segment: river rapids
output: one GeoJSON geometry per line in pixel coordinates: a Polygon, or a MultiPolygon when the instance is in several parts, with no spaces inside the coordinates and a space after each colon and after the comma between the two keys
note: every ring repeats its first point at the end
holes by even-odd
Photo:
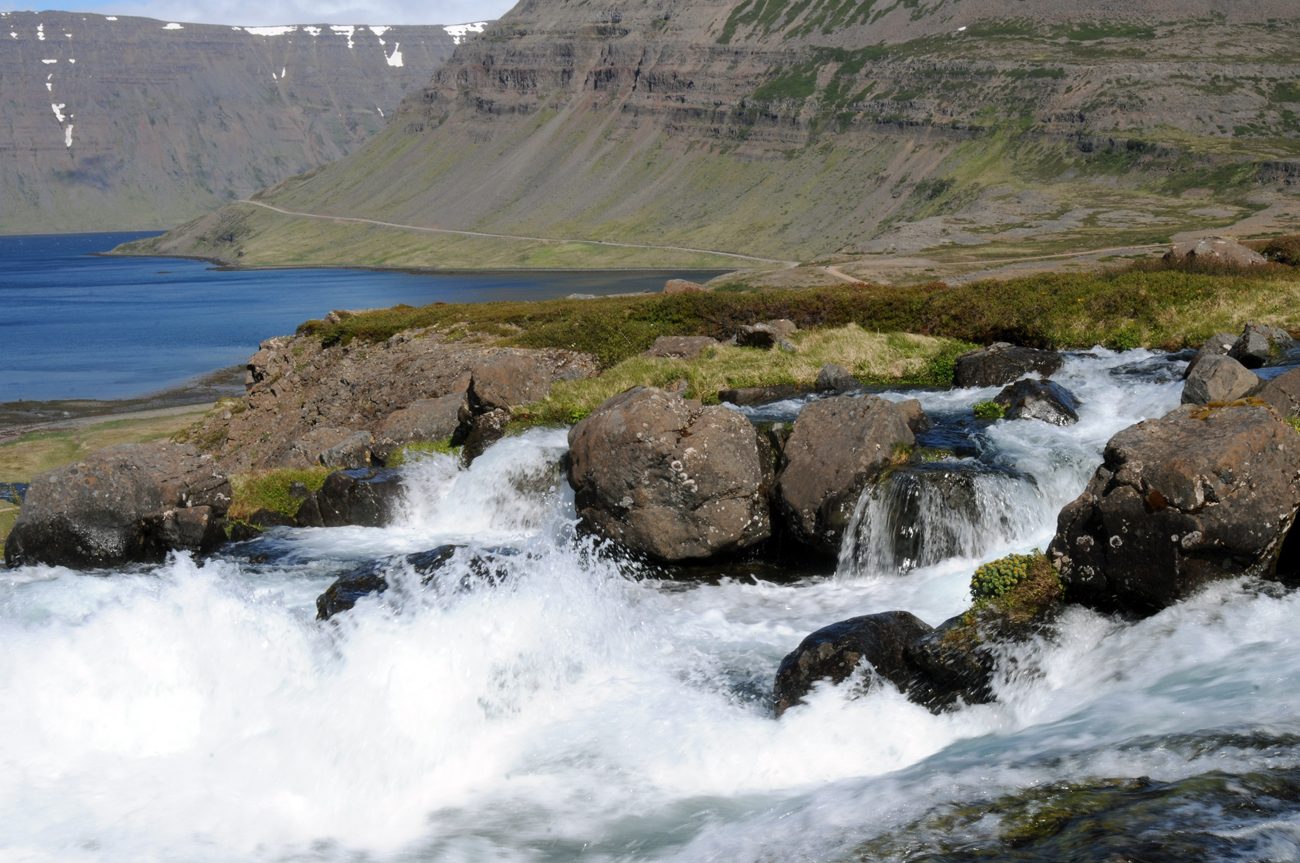
{"type": "MultiPolygon", "coordinates": [[[[159,566],[90,574],[33,566],[0,573],[0,861],[361,861],[1300,860],[1300,594],[1266,582],[1227,581],[1140,623],[1071,607],[1048,635],[1003,649],[992,703],[934,715],[886,685],[851,699],[851,685],[823,687],[775,721],[770,690],[778,662],[812,630],[852,616],[905,608],[934,626],[969,607],[969,576],[978,563],[1049,543],[1059,509],[1081,492],[1115,431],[1178,406],[1184,360],[1140,351],[1096,351],[1071,357],[1055,379],[1079,396],[1081,422],[1066,429],[1034,421],[974,421],[969,409],[997,389],[884,393],[889,398],[919,397],[937,426],[919,441],[959,456],[926,468],[959,474],[964,506],[948,506],[931,485],[900,476],[864,494],[834,571],[794,571],[762,561],[695,572],[647,568],[575,535],[572,496],[559,470],[567,433],[540,429],[498,443],[466,469],[436,454],[406,470],[406,511],[392,528],[279,529],[200,563],[180,555],[159,566]],[[515,548],[504,578],[486,577],[458,556],[429,586],[396,564],[387,591],[322,624],[313,601],[342,571],[368,561],[451,543],[515,548]]],[[[745,409],[757,419],[793,419],[800,402],[745,409]]]]}

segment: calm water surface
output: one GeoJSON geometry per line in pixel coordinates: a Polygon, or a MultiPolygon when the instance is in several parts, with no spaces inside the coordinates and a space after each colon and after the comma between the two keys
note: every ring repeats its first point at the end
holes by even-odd
{"type": "Polygon", "coordinates": [[[548,299],[578,293],[594,295],[659,290],[666,278],[708,279],[717,272],[675,271],[449,274],[417,274],[318,269],[222,272],[203,262],[161,258],[103,258],[92,254],[149,234],[119,233],[0,237],[0,401],[129,398],[175,386],[215,369],[241,363],[268,337],[291,332],[304,320],[321,317],[333,308],[370,308],[406,304],[548,299]]]}

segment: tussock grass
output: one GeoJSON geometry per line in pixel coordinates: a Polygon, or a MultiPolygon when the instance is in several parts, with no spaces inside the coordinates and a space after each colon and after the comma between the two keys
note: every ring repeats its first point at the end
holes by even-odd
{"type": "Polygon", "coordinates": [[[280,469],[230,476],[233,500],[226,516],[232,520],[245,520],[258,510],[264,508],[276,511],[290,517],[295,517],[303,501],[289,494],[289,486],[294,482],[303,482],[310,492],[318,490],[331,472],[329,468],[319,467],[302,470],[280,469]]]}
{"type": "Polygon", "coordinates": [[[1198,343],[1219,331],[1238,331],[1247,320],[1269,323],[1300,331],[1300,271],[1280,264],[1242,270],[1174,267],[1159,263],[1138,262],[1102,273],[1047,273],[1016,279],[983,281],[952,287],[939,283],[905,287],[845,286],[751,292],[735,291],[527,303],[448,304],[418,308],[405,306],[354,315],[336,324],[308,321],[299,331],[318,335],[326,345],[358,339],[379,342],[402,330],[420,326],[448,332],[457,326],[495,338],[503,345],[567,348],[591,352],[608,368],[643,351],[660,335],[705,335],[725,339],[741,325],[776,318],[790,318],[802,329],[840,328],[853,322],[867,332],[908,333],[986,344],[998,340],[1044,348],[1087,348],[1097,344],[1120,348],[1143,346],[1172,349],[1198,343]]]}
{"type": "Polygon", "coordinates": [[[568,424],[579,421],[606,399],[635,385],[669,388],[682,379],[687,382],[686,396],[717,404],[719,389],[778,384],[812,386],[823,364],[831,362],[844,366],[865,382],[914,384],[952,383],[952,358],[974,346],[953,340],[898,333],[883,334],[867,332],[854,323],[832,329],[798,332],[789,337],[799,352],[723,346],[709,348],[698,359],[686,360],[634,356],[623,360],[596,378],[556,383],[548,400],[522,409],[516,416],[518,422],[568,424]]]}

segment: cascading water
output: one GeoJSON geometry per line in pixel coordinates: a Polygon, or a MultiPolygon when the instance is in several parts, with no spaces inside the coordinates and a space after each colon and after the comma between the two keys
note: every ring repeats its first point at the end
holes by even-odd
{"type": "MultiPolygon", "coordinates": [[[[958,472],[971,499],[954,528],[924,482],[913,506],[921,525],[868,517],[874,497],[865,500],[853,552],[834,576],[775,581],[728,577],[666,583],[573,535],[572,497],[558,472],[565,434],[541,429],[497,443],[467,471],[436,455],[408,470],[408,511],[395,527],[283,530],[199,564],[182,555],[161,566],[89,575],[41,566],[3,572],[0,584],[0,860],[764,860],[1179,859],[1297,860],[1300,836],[1300,653],[1294,649],[1300,595],[1245,580],[1223,583],[1137,624],[1072,607],[1050,636],[1006,647],[995,683],[997,702],[934,716],[886,686],[856,699],[825,685],[776,721],[768,698],[776,665],[808,632],[839,619],[901,607],[934,624],[966,608],[969,573],[978,561],[1047,542],[1059,507],[1079,493],[1114,431],[1178,404],[1177,364],[1140,352],[1098,352],[1069,360],[1056,379],[1081,397],[1081,422],[1065,429],[1031,421],[974,423],[968,408],[995,390],[916,393],[939,425],[922,443],[955,451],[957,459],[925,468],[958,472]],[[321,624],[313,600],[339,573],[359,563],[452,543],[516,548],[488,578],[461,553],[428,584],[399,562],[390,568],[390,589],[321,624]]],[[[791,418],[797,403],[764,409],[791,418]]]]}

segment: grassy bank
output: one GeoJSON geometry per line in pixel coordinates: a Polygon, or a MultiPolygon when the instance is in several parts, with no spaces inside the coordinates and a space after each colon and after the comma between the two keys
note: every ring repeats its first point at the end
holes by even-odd
{"type": "Polygon", "coordinates": [[[318,335],[326,345],[353,340],[381,341],[406,328],[427,327],[450,333],[481,332],[511,346],[571,348],[596,354],[607,368],[643,351],[660,335],[705,335],[725,339],[741,325],[774,318],[789,318],[803,329],[835,328],[855,324],[867,332],[908,333],[982,343],[1000,340],[1039,347],[1086,348],[1098,344],[1119,348],[1141,346],[1176,348],[1200,342],[1216,332],[1238,330],[1246,320],[1265,321],[1294,330],[1300,327],[1300,271],[1278,263],[1245,271],[1169,267],[1142,263],[1102,273],[1060,273],[950,287],[939,283],[909,287],[847,286],[753,292],[740,289],[702,293],[528,303],[448,304],[419,307],[402,306],[355,315],[334,325],[312,320],[299,331],[318,335]]]}

